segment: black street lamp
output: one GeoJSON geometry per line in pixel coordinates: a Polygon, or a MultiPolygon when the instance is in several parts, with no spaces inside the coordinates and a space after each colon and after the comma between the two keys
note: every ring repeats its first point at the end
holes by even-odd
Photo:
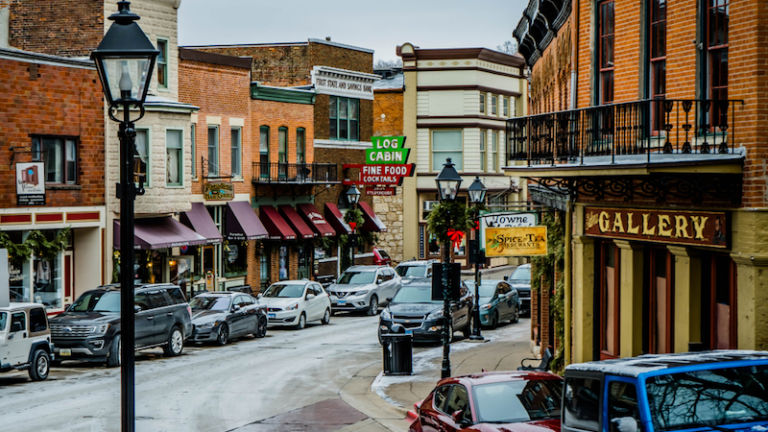
{"type": "MultiPolygon", "coordinates": [[[[450,270],[450,241],[447,237],[443,244],[442,273],[443,315],[442,337],[443,353],[441,376],[443,378],[451,377],[450,366],[450,343],[449,324],[451,320],[450,303],[450,280],[449,276],[450,270]]],[[[459,190],[462,180],[455,168],[449,157],[441,171],[435,179],[439,194],[440,202],[451,202],[455,200],[459,190]]],[[[450,214],[446,216],[451,220],[450,214]]]]}
{"type": "Polygon", "coordinates": [[[478,228],[474,245],[475,269],[474,278],[475,286],[473,316],[472,315],[473,329],[469,339],[473,340],[483,340],[480,327],[479,298],[479,286],[481,282],[481,278],[479,270],[480,252],[480,247],[479,238],[480,234],[479,227],[479,207],[485,200],[487,189],[477,175],[475,179],[468,189],[468,193],[470,201],[474,206],[476,227],[478,228]]]}
{"type": "MultiPolygon", "coordinates": [[[[354,184],[347,190],[346,195],[348,202],[352,205],[352,209],[356,209],[360,198],[361,193],[354,184]]],[[[355,250],[357,246],[357,228],[356,224],[352,224],[352,232],[350,235],[351,257],[351,265],[354,266],[355,264],[355,250]]]]}
{"type": "Polygon", "coordinates": [[[134,257],[133,253],[134,237],[134,201],[137,194],[143,193],[142,179],[137,188],[134,182],[133,171],[136,132],[133,124],[144,115],[144,104],[156,57],[159,53],[136,22],[140,17],[129,10],[130,1],[118,1],[118,12],[109,17],[113,22],[97,48],[91,54],[91,58],[95,63],[103,88],[104,95],[109,105],[108,114],[111,119],[120,123],[118,134],[120,141],[120,181],[118,192],[120,203],[120,275],[121,297],[121,335],[118,341],[121,367],[121,430],[131,432],[135,431],[135,370],[134,347],[135,343],[134,314],[134,257]],[[138,108],[139,116],[131,121],[130,107],[138,108]],[[123,116],[122,120],[114,116],[118,109],[122,109],[123,116]],[[126,350],[119,349],[124,345],[126,350]]]}

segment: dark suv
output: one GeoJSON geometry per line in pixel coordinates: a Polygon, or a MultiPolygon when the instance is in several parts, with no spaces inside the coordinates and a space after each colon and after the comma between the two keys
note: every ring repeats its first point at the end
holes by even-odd
{"type": "MultiPolygon", "coordinates": [[[[72,359],[103,361],[109,366],[118,366],[120,362],[120,291],[119,284],[100,287],[83,293],[64,313],[50,319],[51,332],[57,361],[72,359]]],[[[192,334],[191,313],[190,308],[179,286],[170,284],[136,285],[134,296],[135,312],[135,349],[143,349],[162,346],[167,356],[177,356],[182,353],[184,341],[192,334]]]]}

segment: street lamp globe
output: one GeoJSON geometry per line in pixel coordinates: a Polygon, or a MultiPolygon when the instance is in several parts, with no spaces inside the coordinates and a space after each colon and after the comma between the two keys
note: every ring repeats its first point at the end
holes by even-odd
{"type": "Polygon", "coordinates": [[[457,196],[462,180],[455,168],[450,158],[447,158],[442,170],[438,175],[435,180],[437,184],[439,195],[441,201],[453,201],[457,196]]]}
{"type": "Polygon", "coordinates": [[[355,185],[353,185],[347,190],[346,194],[348,202],[354,206],[359,202],[359,199],[361,194],[360,192],[355,185]]]}
{"type": "Polygon", "coordinates": [[[477,175],[472,184],[469,186],[468,191],[469,198],[471,203],[476,204],[480,204],[484,202],[487,190],[486,188],[478,176],[477,175]]]}
{"type": "Polygon", "coordinates": [[[156,58],[160,52],[152,45],[149,39],[136,22],[140,17],[129,10],[130,1],[118,1],[118,12],[111,15],[109,19],[114,21],[98,46],[91,54],[91,58],[95,63],[103,88],[105,96],[110,107],[117,105],[142,105],[145,100],[156,58]]]}

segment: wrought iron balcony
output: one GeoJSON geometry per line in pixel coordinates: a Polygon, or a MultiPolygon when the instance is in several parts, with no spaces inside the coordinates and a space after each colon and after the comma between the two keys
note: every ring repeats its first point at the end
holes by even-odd
{"type": "Polygon", "coordinates": [[[672,161],[689,157],[683,155],[726,155],[735,153],[737,109],[743,105],[742,100],[653,99],[585,108],[510,119],[507,123],[507,153],[511,160],[527,161],[528,166],[546,164],[614,164],[618,161],[630,159],[639,162],[672,161]]]}
{"type": "Polygon", "coordinates": [[[303,164],[291,163],[269,163],[256,162],[252,163],[253,171],[252,183],[257,184],[330,184],[339,183],[338,178],[338,171],[337,164],[327,163],[307,163],[303,164]]]}

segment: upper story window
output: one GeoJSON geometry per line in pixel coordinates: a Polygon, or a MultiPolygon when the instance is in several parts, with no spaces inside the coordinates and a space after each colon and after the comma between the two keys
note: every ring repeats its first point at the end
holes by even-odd
{"type": "Polygon", "coordinates": [[[278,163],[288,163],[287,156],[287,151],[288,131],[287,127],[280,127],[278,130],[278,163]]]}
{"type": "Polygon", "coordinates": [[[231,130],[231,173],[233,177],[240,178],[242,177],[242,142],[241,127],[233,127],[231,130]]]}
{"type": "Polygon", "coordinates": [[[451,158],[457,171],[463,170],[463,151],[462,130],[432,130],[432,170],[438,172],[442,169],[443,165],[446,161],[446,158],[451,158]]]}
{"type": "Polygon", "coordinates": [[[192,162],[191,166],[191,170],[192,178],[195,179],[197,178],[196,161],[196,124],[191,124],[190,136],[191,146],[191,160],[192,162]]]}
{"type": "Polygon", "coordinates": [[[32,154],[35,161],[44,161],[45,179],[45,183],[70,184],[76,184],[77,180],[77,142],[75,138],[43,136],[34,136],[32,139],[32,154]]]}
{"type": "Polygon", "coordinates": [[[502,97],[502,104],[503,106],[502,111],[502,115],[505,117],[509,117],[509,112],[510,98],[508,97],[502,97]]]}
{"type": "MultiPolygon", "coordinates": [[[[649,31],[650,35],[650,97],[653,99],[664,99],[666,92],[666,6],[667,0],[651,0],[650,5],[650,27],[649,31]]],[[[662,128],[663,120],[663,103],[656,103],[652,114],[653,122],[653,130],[657,131],[662,128]]]]}
{"type": "Polygon", "coordinates": [[[480,154],[480,168],[481,172],[485,172],[487,168],[487,164],[486,141],[486,137],[487,133],[486,130],[480,129],[480,140],[479,144],[480,154]]]}
{"type": "Polygon", "coordinates": [[[260,128],[259,155],[259,160],[260,166],[259,170],[261,178],[269,178],[269,140],[270,130],[269,126],[263,125],[260,128]]]}
{"type": "Polygon", "coordinates": [[[306,137],[305,128],[299,127],[296,131],[296,155],[297,153],[296,161],[298,164],[302,164],[306,163],[306,137]]]}
{"type": "Polygon", "coordinates": [[[352,140],[357,141],[359,138],[359,100],[349,98],[334,96],[330,96],[329,109],[329,134],[330,139],[352,140]]]}
{"type": "Polygon", "coordinates": [[[183,132],[180,130],[174,130],[170,129],[166,131],[166,186],[179,186],[183,184],[183,132]]]}
{"type": "Polygon", "coordinates": [[[159,54],[157,58],[157,70],[158,86],[162,88],[168,88],[168,41],[163,39],[158,39],[157,44],[157,49],[159,50],[159,54]]]}
{"type": "Polygon", "coordinates": [[[480,92],[479,97],[479,111],[482,115],[486,113],[486,104],[487,94],[483,92],[480,92]]]}
{"type": "Polygon", "coordinates": [[[497,95],[493,94],[491,96],[491,106],[490,104],[491,111],[491,115],[495,116],[498,112],[498,99],[497,95]]]}
{"type": "Polygon", "coordinates": [[[601,0],[598,4],[598,21],[599,65],[599,99],[600,104],[608,104],[613,102],[614,96],[614,0],[601,0]]]}
{"type": "MultiPolygon", "coordinates": [[[[719,101],[726,101],[728,97],[728,59],[729,37],[729,12],[730,0],[709,0],[707,4],[706,29],[706,37],[707,98],[719,101]]],[[[727,106],[719,103],[712,103],[710,123],[715,125],[724,124],[727,120],[727,106]]]]}
{"type": "Polygon", "coordinates": [[[144,186],[149,187],[150,183],[149,173],[150,171],[150,154],[149,133],[149,129],[136,129],[134,163],[134,181],[137,185],[141,179],[144,186]]]}
{"type": "Polygon", "coordinates": [[[492,171],[499,171],[499,132],[495,130],[492,133],[491,153],[492,163],[492,168],[491,166],[492,171]]]}
{"type": "Polygon", "coordinates": [[[218,126],[208,126],[208,147],[207,176],[219,176],[219,130],[218,126]]]}

